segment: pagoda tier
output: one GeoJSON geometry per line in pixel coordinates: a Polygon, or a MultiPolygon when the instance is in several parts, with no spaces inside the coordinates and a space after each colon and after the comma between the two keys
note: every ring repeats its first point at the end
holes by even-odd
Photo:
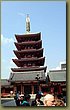
{"type": "Polygon", "coordinates": [[[42,67],[44,66],[45,58],[44,56],[43,58],[43,52],[44,48],[43,50],[42,46],[41,33],[26,33],[28,34],[20,35],[15,35],[15,37],[17,41],[18,42],[14,42],[15,46],[16,46],[17,50],[13,50],[14,54],[16,55],[17,59],[12,59],[13,61],[17,66],[17,68],[12,68],[11,70],[15,72],[19,72],[28,71],[41,70],[39,71],[44,70],[45,73],[46,71],[46,67],[42,67]]]}
{"type": "Polygon", "coordinates": [[[20,51],[16,50],[13,50],[18,59],[24,58],[28,57],[27,58],[33,57],[31,58],[35,57],[39,57],[37,58],[42,57],[43,57],[43,48],[39,48],[41,49],[25,49],[20,51]]]}
{"type": "Polygon", "coordinates": [[[27,33],[29,34],[19,35],[15,35],[17,41],[19,42],[32,41],[37,41],[41,39],[41,33],[27,33]]]}
{"type": "Polygon", "coordinates": [[[14,43],[16,47],[18,50],[22,50],[26,48],[24,47],[29,48],[33,48],[38,49],[42,47],[42,40],[38,40],[40,41],[27,41],[19,43],[15,42],[14,43]]]}
{"type": "Polygon", "coordinates": [[[12,59],[15,64],[19,67],[23,67],[34,66],[32,65],[37,66],[43,66],[44,65],[45,57],[41,57],[39,58],[33,57],[35,58],[26,58],[16,59],[12,59]]]}
{"type": "Polygon", "coordinates": [[[34,67],[30,67],[32,68],[28,67],[22,68],[23,67],[17,68],[12,68],[10,69],[14,72],[19,72],[32,71],[37,71],[44,70],[45,73],[46,71],[47,65],[46,67],[42,67],[36,66],[34,67]]]}

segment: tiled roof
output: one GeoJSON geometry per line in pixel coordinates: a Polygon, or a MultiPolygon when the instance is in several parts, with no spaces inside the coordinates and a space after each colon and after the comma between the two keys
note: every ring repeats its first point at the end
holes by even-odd
{"type": "Polygon", "coordinates": [[[36,62],[36,65],[39,66],[43,66],[44,65],[45,57],[41,57],[39,58],[29,58],[17,59],[12,59],[15,64],[19,67],[23,67],[24,63],[27,62],[36,62]]]}
{"type": "Polygon", "coordinates": [[[22,39],[27,38],[25,37],[29,38],[29,37],[33,39],[34,40],[40,40],[41,38],[41,33],[30,33],[26,34],[20,35],[15,35],[16,38],[18,42],[22,42],[22,39]]]}
{"type": "Polygon", "coordinates": [[[26,33],[22,35],[19,35],[15,34],[15,36],[20,36],[18,37],[22,36],[21,37],[25,36],[29,36],[34,35],[34,36],[41,35],[41,32],[36,32],[38,33],[26,33]]]}
{"type": "Polygon", "coordinates": [[[40,74],[39,77],[43,77],[39,79],[41,80],[45,79],[45,78],[44,74],[41,74],[45,72],[42,71],[38,72],[34,71],[34,72],[32,71],[28,72],[24,72],[20,73],[22,72],[15,73],[15,72],[10,74],[10,78],[9,78],[11,82],[14,81],[29,81],[36,80],[36,77],[38,73],[40,74]]]}
{"type": "Polygon", "coordinates": [[[6,79],[1,79],[1,86],[9,86],[10,84],[10,82],[6,79]]]}
{"type": "Polygon", "coordinates": [[[51,82],[52,81],[57,82],[62,81],[66,81],[66,71],[64,70],[60,70],[56,71],[58,70],[52,71],[54,70],[48,72],[48,74],[51,82]]]}
{"type": "Polygon", "coordinates": [[[30,42],[27,41],[19,43],[18,42],[14,42],[15,45],[21,45],[19,46],[26,45],[34,44],[32,45],[36,44],[34,45],[42,43],[42,40],[37,40],[39,41],[28,41],[30,42]]]}

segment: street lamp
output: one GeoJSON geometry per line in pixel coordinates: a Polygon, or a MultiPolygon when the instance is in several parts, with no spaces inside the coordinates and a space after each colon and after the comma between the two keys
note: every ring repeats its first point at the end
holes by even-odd
{"type": "Polygon", "coordinates": [[[47,73],[46,82],[46,84],[49,84],[50,80],[49,73],[47,73]]]}
{"type": "Polygon", "coordinates": [[[41,78],[43,78],[39,76],[39,74],[37,74],[37,76],[34,78],[37,79],[38,83],[38,89],[37,90],[39,91],[40,79],[41,78]]]}

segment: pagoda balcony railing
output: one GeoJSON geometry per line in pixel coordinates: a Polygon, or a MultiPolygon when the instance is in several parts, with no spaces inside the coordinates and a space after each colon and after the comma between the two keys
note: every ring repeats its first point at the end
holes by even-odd
{"type": "Polygon", "coordinates": [[[26,60],[30,59],[28,60],[33,59],[37,59],[39,57],[34,56],[36,57],[31,56],[33,57],[29,56],[30,57],[24,56],[25,57],[20,59],[22,60],[26,60]]]}
{"type": "Polygon", "coordinates": [[[43,52],[43,48],[37,49],[30,48],[26,48],[20,51],[16,50],[12,50],[17,53],[28,52],[34,52],[32,51],[36,52],[41,51],[43,52]]]}
{"type": "Polygon", "coordinates": [[[43,42],[41,41],[43,40],[33,41],[28,40],[28,41],[23,42],[19,43],[15,42],[13,43],[20,45],[26,44],[24,45],[29,44],[35,44],[43,42]]]}
{"type": "Polygon", "coordinates": [[[36,60],[42,60],[46,57],[39,57],[41,58],[33,57],[29,58],[25,57],[27,58],[17,59],[11,59],[13,60],[18,61],[22,61],[26,60],[24,61],[33,60],[31,61],[36,60]]]}
{"type": "Polygon", "coordinates": [[[30,51],[35,51],[37,49],[30,48],[32,49],[28,48],[23,49],[25,50],[20,51],[21,54],[21,52],[30,51]]]}
{"type": "Polygon", "coordinates": [[[20,67],[12,68],[10,69],[14,72],[18,72],[21,71],[22,72],[26,70],[29,70],[27,71],[32,70],[37,70],[35,71],[40,70],[44,70],[44,72],[46,72],[46,68],[48,67],[44,67],[37,66],[33,67],[27,67],[29,68],[25,67],[20,67]]]}

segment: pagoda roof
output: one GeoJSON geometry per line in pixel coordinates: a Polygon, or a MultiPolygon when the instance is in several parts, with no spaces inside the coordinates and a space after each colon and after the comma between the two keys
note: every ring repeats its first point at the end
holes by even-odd
{"type": "Polygon", "coordinates": [[[28,39],[33,38],[31,39],[36,41],[41,39],[41,32],[37,33],[28,33],[21,35],[16,35],[15,33],[15,36],[18,42],[20,42],[24,41],[24,39],[28,38],[30,38],[28,39]]]}
{"type": "MultiPolygon", "coordinates": [[[[23,54],[24,54],[28,53],[26,54],[32,53],[39,54],[37,53],[41,54],[39,56],[43,55],[43,49],[45,48],[42,48],[38,49],[27,49],[19,51],[17,50],[13,50],[15,54],[17,57],[18,58],[20,59],[22,55],[22,57],[24,57],[23,54]]],[[[37,56],[38,56],[38,55],[37,54],[37,56]]]]}
{"type": "Polygon", "coordinates": [[[13,71],[10,75],[10,76],[9,80],[12,82],[16,82],[14,81],[18,82],[22,81],[20,82],[25,82],[26,84],[26,81],[37,81],[36,77],[37,75],[38,74],[39,74],[41,78],[39,79],[41,80],[45,80],[47,78],[44,76],[42,76],[44,72],[45,71],[33,71],[35,72],[31,71],[26,71],[28,72],[17,73],[13,73],[13,71]]]}
{"type": "Polygon", "coordinates": [[[45,48],[42,48],[38,49],[27,49],[19,51],[17,50],[13,50],[15,54],[16,53],[28,53],[32,52],[30,53],[35,52],[43,52],[43,49],[45,48]]]}
{"type": "Polygon", "coordinates": [[[21,45],[19,46],[24,45],[28,45],[33,44],[31,45],[42,43],[42,40],[37,40],[39,41],[27,41],[23,42],[19,43],[21,42],[17,43],[19,42],[14,42],[16,46],[17,45],[21,45]]]}
{"type": "Polygon", "coordinates": [[[23,67],[23,64],[26,62],[36,62],[36,65],[39,66],[43,66],[44,65],[45,57],[35,58],[36,57],[32,58],[34,57],[30,58],[26,58],[18,59],[12,59],[15,64],[19,67],[23,67]]]}
{"type": "Polygon", "coordinates": [[[42,40],[37,40],[39,41],[27,41],[19,43],[18,42],[14,42],[15,45],[17,49],[21,50],[23,47],[24,46],[28,46],[26,45],[31,46],[29,45],[34,46],[36,47],[37,44],[37,46],[41,47],[42,45],[42,40]],[[41,46],[39,46],[39,45],[40,45],[41,46]]]}
{"type": "Polygon", "coordinates": [[[14,72],[19,72],[32,71],[37,71],[44,70],[45,73],[46,71],[47,65],[46,67],[42,66],[44,67],[34,66],[36,67],[26,67],[22,68],[24,67],[16,68],[12,68],[10,69],[14,72]]]}

